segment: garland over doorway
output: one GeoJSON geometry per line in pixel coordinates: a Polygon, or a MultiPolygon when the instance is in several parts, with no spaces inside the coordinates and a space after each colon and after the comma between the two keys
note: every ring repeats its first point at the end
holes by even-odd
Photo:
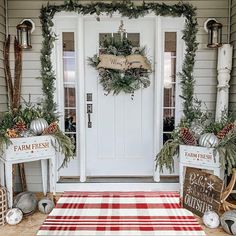
{"type": "Polygon", "coordinates": [[[191,122],[194,118],[194,105],[193,107],[194,99],[194,87],[195,81],[193,77],[193,69],[195,60],[195,56],[198,45],[196,41],[197,27],[196,9],[190,4],[181,2],[173,5],[167,5],[164,3],[147,3],[143,2],[142,5],[135,5],[133,2],[129,1],[106,3],[100,2],[88,4],[80,4],[76,1],[71,0],[67,0],[61,5],[48,5],[41,8],[40,18],[42,26],[42,32],[43,38],[41,53],[41,77],[43,85],[42,89],[45,97],[43,105],[45,116],[50,119],[50,117],[54,118],[54,113],[56,106],[53,95],[55,88],[54,82],[56,78],[51,59],[51,57],[54,41],[56,40],[56,36],[52,29],[53,25],[53,18],[55,14],[62,11],[73,12],[84,15],[90,15],[95,14],[99,21],[99,16],[103,13],[112,16],[113,12],[118,12],[122,17],[135,18],[142,17],[152,12],[156,15],[178,17],[185,16],[185,28],[183,31],[183,39],[185,42],[186,50],[181,72],[179,74],[182,92],[181,98],[183,99],[183,113],[187,122],[191,122]]]}

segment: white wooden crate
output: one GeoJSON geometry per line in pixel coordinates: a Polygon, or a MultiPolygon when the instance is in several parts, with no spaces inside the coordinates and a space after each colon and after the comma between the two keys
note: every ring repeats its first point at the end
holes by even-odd
{"type": "Polygon", "coordinates": [[[197,164],[195,165],[205,166],[220,167],[221,165],[218,152],[214,150],[214,148],[201,147],[197,146],[181,145],[180,146],[179,154],[180,158],[180,161],[184,163],[197,164]]]}
{"type": "Polygon", "coordinates": [[[52,137],[50,136],[46,135],[44,136],[36,136],[24,138],[14,138],[10,139],[12,143],[12,144],[6,147],[3,155],[3,159],[8,160],[18,160],[37,157],[37,158],[55,155],[55,149],[52,144],[52,137]]]}
{"type": "Polygon", "coordinates": [[[222,179],[224,179],[224,169],[221,164],[220,160],[219,153],[212,148],[195,146],[185,145],[180,145],[179,156],[180,161],[180,165],[179,169],[180,171],[179,178],[180,186],[180,190],[181,196],[183,193],[183,185],[185,173],[185,169],[186,167],[190,167],[211,171],[215,175],[222,179]]]}
{"type": "Polygon", "coordinates": [[[41,162],[42,182],[44,195],[46,196],[47,191],[48,177],[48,173],[50,177],[50,189],[55,195],[56,173],[56,151],[52,144],[53,137],[47,135],[43,136],[37,136],[22,138],[11,138],[11,144],[5,147],[3,154],[0,158],[0,173],[1,185],[4,186],[6,181],[6,186],[9,192],[8,197],[8,201],[10,209],[12,207],[13,199],[13,195],[12,166],[15,164],[28,162],[40,160],[41,162]],[[48,159],[50,164],[48,169],[48,159]]]}

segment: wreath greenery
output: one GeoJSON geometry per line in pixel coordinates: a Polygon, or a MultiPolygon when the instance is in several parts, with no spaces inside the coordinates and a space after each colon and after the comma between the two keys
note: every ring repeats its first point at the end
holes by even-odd
{"type": "MultiPolygon", "coordinates": [[[[141,67],[139,68],[130,68],[126,70],[122,70],[106,68],[102,67],[98,68],[97,67],[100,62],[99,54],[96,54],[92,57],[88,57],[89,64],[98,70],[100,79],[100,83],[103,87],[103,89],[107,92],[106,96],[112,91],[114,96],[118,94],[122,91],[126,93],[131,93],[133,94],[135,90],[142,88],[146,88],[150,86],[150,82],[149,77],[151,70],[145,69],[141,67]]],[[[126,56],[138,54],[144,56],[148,64],[150,63],[145,56],[145,47],[141,48],[133,47],[131,42],[127,38],[123,38],[123,40],[115,40],[114,38],[110,38],[105,40],[101,45],[101,50],[100,54],[103,54],[119,56],[126,56]]]]}

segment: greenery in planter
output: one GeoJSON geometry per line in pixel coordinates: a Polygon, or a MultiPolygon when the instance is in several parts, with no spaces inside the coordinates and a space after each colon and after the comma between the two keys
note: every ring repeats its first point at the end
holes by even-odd
{"type": "MultiPolygon", "coordinates": [[[[34,134],[30,129],[30,122],[40,117],[44,118],[44,114],[43,110],[41,106],[33,106],[29,103],[27,103],[23,106],[20,106],[19,109],[10,110],[4,113],[2,117],[0,117],[0,154],[3,150],[5,145],[10,145],[11,143],[10,138],[23,137],[33,136],[34,134]]],[[[49,116],[48,122],[50,125],[45,130],[43,134],[48,134],[54,137],[55,139],[54,147],[59,149],[57,150],[64,154],[64,158],[63,162],[61,166],[62,167],[66,166],[70,159],[73,158],[74,152],[74,146],[71,142],[70,138],[63,133],[59,128],[56,120],[49,116]]],[[[53,117],[57,117],[56,113],[53,117]]]]}
{"type": "Polygon", "coordinates": [[[194,115],[195,119],[190,123],[187,122],[186,119],[182,119],[178,127],[177,126],[171,134],[171,139],[167,140],[164,144],[162,148],[156,157],[156,168],[158,168],[162,171],[164,167],[168,169],[171,173],[173,170],[174,156],[177,156],[179,152],[179,145],[198,145],[198,139],[201,134],[208,133],[212,133],[216,135],[218,139],[218,144],[214,150],[219,152],[221,162],[228,175],[232,174],[232,170],[236,165],[236,122],[235,124],[236,117],[234,113],[228,115],[225,111],[222,115],[221,121],[214,121],[210,116],[208,112],[202,112],[200,109],[200,104],[198,100],[194,107],[195,112],[194,115]],[[199,123],[201,126],[201,133],[194,133],[194,130],[199,123]],[[197,141],[193,144],[193,140],[197,141]]]}

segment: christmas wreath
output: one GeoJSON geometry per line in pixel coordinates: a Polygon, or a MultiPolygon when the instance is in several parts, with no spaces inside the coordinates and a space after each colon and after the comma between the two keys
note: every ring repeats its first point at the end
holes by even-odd
{"type": "Polygon", "coordinates": [[[145,55],[145,47],[140,48],[138,47],[133,47],[131,42],[125,37],[121,40],[115,40],[114,38],[106,39],[100,46],[100,53],[88,58],[89,64],[98,70],[100,81],[99,81],[105,91],[107,95],[113,91],[113,95],[117,95],[122,91],[126,93],[131,93],[133,94],[135,90],[142,88],[146,88],[150,86],[149,76],[151,72],[151,66],[150,62],[145,55]]]}

